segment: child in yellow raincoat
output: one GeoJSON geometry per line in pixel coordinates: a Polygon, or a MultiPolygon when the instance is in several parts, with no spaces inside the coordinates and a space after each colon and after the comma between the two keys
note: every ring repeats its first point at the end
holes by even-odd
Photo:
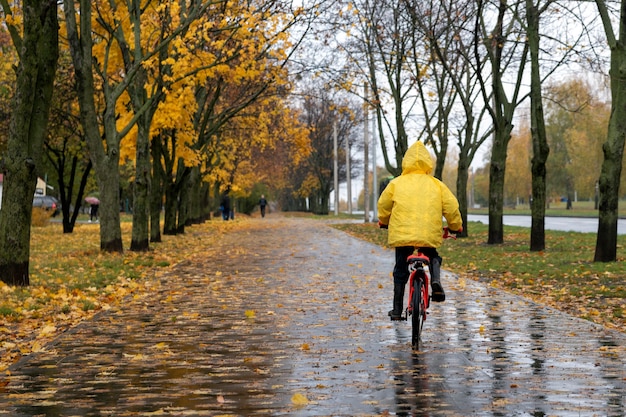
{"type": "Polygon", "coordinates": [[[445,217],[449,230],[458,233],[464,229],[457,199],[445,184],[431,175],[433,164],[432,157],[422,142],[418,141],[409,148],[403,158],[402,165],[402,174],[391,181],[383,191],[378,201],[378,218],[380,227],[388,227],[388,242],[391,247],[395,247],[396,261],[393,272],[394,282],[393,309],[388,313],[392,320],[399,320],[402,316],[404,291],[409,277],[407,259],[418,247],[430,260],[432,300],[439,302],[445,301],[445,294],[440,279],[440,269],[442,260],[437,251],[443,240],[443,217],[445,217]]]}

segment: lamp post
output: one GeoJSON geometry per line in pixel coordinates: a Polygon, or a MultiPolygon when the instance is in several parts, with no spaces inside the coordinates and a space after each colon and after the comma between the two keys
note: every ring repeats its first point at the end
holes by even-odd
{"type": "Polygon", "coordinates": [[[364,112],[364,182],[364,222],[367,223],[370,221],[369,216],[369,119],[368,96],[368,86],[366,83],[364,86],[364,102],[363,106],[364,112]]]}
{"type": "Polygon", "coordinates": [[[336,217],[340,211],[338,211],[339,205],[339,200],[338,177],[338,157],[337,134],[337,127],[336,120],[333,124],[333,149],[334,171],[334,213],[336,217]]]}

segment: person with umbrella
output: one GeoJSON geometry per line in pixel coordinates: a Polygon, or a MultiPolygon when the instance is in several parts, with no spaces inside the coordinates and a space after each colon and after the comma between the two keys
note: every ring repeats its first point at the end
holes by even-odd
{"type": "Polygon", "coordinates": [[[92,196],[85,198],[85,200],[89,205],[90,203],[90,218],[89,222],[93,222],[95,218],[96,223],[98,220],[98,210],[100,202],[98,198],[92,196]]]}

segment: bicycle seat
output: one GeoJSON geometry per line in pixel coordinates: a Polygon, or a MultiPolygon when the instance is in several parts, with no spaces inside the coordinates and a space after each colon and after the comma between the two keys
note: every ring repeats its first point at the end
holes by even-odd
{"type": "Polygon", "coordinates": [[[429,263],[429,259],[426,255],[419,253],[418,254],[414,254],[409,256],[407,259],[408,264],[420,263],[426,265],[430,264],[429,263]]]}

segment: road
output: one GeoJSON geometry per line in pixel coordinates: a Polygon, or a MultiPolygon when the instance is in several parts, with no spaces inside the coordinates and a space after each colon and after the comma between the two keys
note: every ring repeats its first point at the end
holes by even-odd
{"type": "MultiPolygon", "coordinates": [[[[545,222],[545,227],[547,230],[572,231],[586,233],[597,233],[598,227],[598,218],[552,217],[546,217],[545,222]]],[[[505,225],[527,227],[531,227],[531,217],[523,215],[503,215],[503,221],[505,225]]],[[[489,224],[487,215],[468,215],[468,220],[480,222],[485,224],[489,224]]],[[[626,219],[618,219],[618,234],[626,234],[626,219]]]]}

